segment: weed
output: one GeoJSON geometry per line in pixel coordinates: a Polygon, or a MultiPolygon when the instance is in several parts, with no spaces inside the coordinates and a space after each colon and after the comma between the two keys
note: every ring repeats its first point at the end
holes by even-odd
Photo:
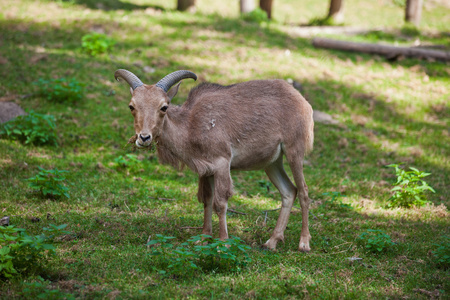
{"type": "Polygon", "coordinates": [[[417,206],[420,207],[425,205],[429,202],[426,197],[425,192],[429,190],[430,191],[435,192],[433,188],[428,185],[425,181],[420,179],[430,175],[432,173],[426,173],[412,167],[409,167],[410,171],[406,171],[401,168],[399,164],[392,164],[387,166],[395,168],[397,179],[395,186],[391,191],[395,192],[392,197],[387,201],[391,202],[387,205],[390,207],[404,207],[409,208],[413,206],[417,206]]]}
{"type": "Polygon", "coordinates": [[[269,21],[267,14],[267,13],[259,7],[248,13],[246,13],[242,15],[242,19],[246,21],[261,24],[269,21]]]}
{"type": "Polygon", "coordinates": [[[52,170],[48,170],[38,167],[41,171],[35,176],[27,179],[29,182],[29,186],[34,189],[38,189],[45,196],[50,195],[54,197],[58,197],[63,196],[69,198],[68,189],[63,183],[66,178],[62,174],[69,172],[64,170],[59,170],[56,168],[52,170]]]}
{"type": "Polygon", "coordinates": [[[52,290],[49,290],[48,287],[50,285],[50,281],[46,280],[39,276],[38,276],[36,280],[31,282],[24,282],[23,285],[24,287],[20,294],[25,298],[30,299],[55,299],[53,300],[63,299],[70,300],[76,298],[71,294],[62,292],[56,289],[52,290]]]}
{"type": "Polygon", "coordinates": [[[95,56],[101,54],[111,51],[113,47],[116,43],[113,39],[106,36],[106,35],[99,33],[93,32],[83,36],[82,39],[82,49],[91,56],[95,56]]]}
{"type": "Polygon", "coordinates": [[[438,248],[434,251],[432,251],[437,263],[439,266],[448,267],[450,266],[450,236],[445,236],[443,242],[439,244],[433,244],[438,248]]]}
{"type": "Polygon", "coordinates": [[[184,276],[187,270],[195,270],[199,269],[205,272],[212,271],[224,272],[231,271],[240,271],[242,267],[251,261],[246,251],[251,248],[241,243],[243,241],[236,237],[232,237],[224,241],[218,239],[214,239],[210,236],[206,235],[198,235],[191,238],[186,242],[175,248],[169,241],[175,238],[157,234],[155,240],[148,241],[147,246],[154,246],[150,254],[158,257],[157,265],[156,269],[158,273],[165,276],[169,275],[184,276]]]}
{"type": "Polygon", "coordinates": [[[367,251],[378,253],[386,251],[392,247],[395,243],[391,241],[391,239],[389,235],[380,230],[368,229],[367,231],[358,236],[357,240],[359,244],[363,246],[367,251]]]}
{"type": "Polygon", "coordinates": [[[352,206],[349,204],[343,203],[341,199],[343,197],[345,197],[339,192],[328,192],[321,194],[325,196],[330,196],[331,198],[331,199],[327,201],[332,205],[337,207],[339,209],[352,209],[352,206]]]}
{"type": "Polygon", "coordinates": [[[20,228],[16,228],[13,226],[0,227],[0,277],[10,278],[22,274],[29,274],[40,270],[47,256],[55,254],[55,248],[50,239],[43,234],[35,236],[32,236],[27,233],[25,229],[20,228]]]}
{"type": "Polygon", "coordinates": [[[19,116],[5,123],[0,126],[0,136],[6,136],[10,139],[18,140],[27,144],[31,143],[36,144],[56,144],[56,131],[55,118],[51,115],[46,115],[33,112],[35,111],[31,111],[26,115],[19,116]]]}
{"type": "Polygon", "coordinates": [[[333,26],[337,25],[333,18],[329,17],[323,17],[321,18],[315,18],[311,19],[308,23],[309,26],[333,26]]]}
{"type": "Polygon", "coordinates": [[[239,238],[234,236],[224,241],[219,239],[215,239],[207,235],[199,235],[191,238],[188,242],[197,243],[202,241],[207,244],[201,245],[195,245],[194,250],[197,254],[198,264],[205,270],[239,271],[241,270],[241,267],[252,261],[246,252],[251,249],[249,246],[243,244],[243,241],[239,238]]]}
{"type": "Polygon", "coordinates": [[[38,95],[46,98],[51,101],[59,103],[73,103],[79,101],[83,98],[84,94],[84,85],[75,80],[76,79],[57,78],[59,79],[52,79],[48,80],[40,79],[32,84],[38,86],[38,95]]]}
{"type": "Polygon", "coordinates": [[[116,164],[116,166],[125,168],[134,166],[135,165],[141,162],[137,158],[137,156],[133,154],[125,154],[127,155],[123,156],[122,155],[114,159],[114,161],[116,164]]]}
{"type": "Polygon", "coordinates": [[[43,230],[47,232],[49,235],[47,236],[47,240],[53,242],[55,242],[55,238],[58,236],[60,236],[66,234],[70,234],[72,233],[64,230],[63,229],[67,227],[67,224],[58,225],[50,224],[49,223],[49,227],[44,227],[43,230]]]}

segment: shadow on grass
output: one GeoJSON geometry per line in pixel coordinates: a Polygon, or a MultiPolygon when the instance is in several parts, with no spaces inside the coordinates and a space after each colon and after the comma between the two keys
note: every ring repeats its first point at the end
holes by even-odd
{"type": "Polygon", "coordinates": [[[106,11],[115,10],[124,10],[128,11],[137,10],[144,10],[148,8],[152,8],[158,10],[164,11],[166,9],[160,6],[154,5],[139,5],[128,2],[117,0],[58,0],[55,2],[66,2],[84,6],[93,9],[97,9],[106,11]]]}

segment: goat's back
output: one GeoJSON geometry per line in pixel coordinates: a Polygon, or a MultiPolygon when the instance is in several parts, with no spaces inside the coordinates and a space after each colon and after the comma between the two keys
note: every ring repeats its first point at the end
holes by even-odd
{"type": "Polygon", "coordinates": [[[189,115],[188,133],[194,147],[205,153],[210,153],[215,149],[229,149],[230,147],[246,149],[253,148],[273,148],[281,144],[291,145],[298,144],[299,152],[307,153],[312,147],[313,131],[312,108],[299,92],[283,80],[257,80],[226,86],[216,84],[204,83],[192,89],[182,109],[189,115]]]}

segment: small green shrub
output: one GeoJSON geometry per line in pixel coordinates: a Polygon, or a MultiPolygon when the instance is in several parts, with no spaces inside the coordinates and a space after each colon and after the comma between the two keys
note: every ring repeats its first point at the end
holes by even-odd
{"type": "Polygon", "coordinates": [[[249,22],[252,22],[260,24],[264,22],[268,22],[269,20],[266,12],[259,7],[248,13],[246,13],[242,15],[242,19],[249,22]]]}
{"type": "Polygon", "coordinates": [[[51,101],[59,103],[73,103],[82,100],[84,93],[84,85],[80,83],[74,79],[59,78],[48,80],[40,79],[32,84],[37,86],[39,90],[37,94],[51,101]]]}
{"type": "Polygon", "coordinates": [[[19,275],[20,274],[30,274],[41,270],[47,256],[55,254],[55,248],[51,240],[43,234],[35,236],[32,236],[27,233],[25,229],[20,228],[16,228],[13,226],[0,226],[0,277],[11,278],[19,275]]]}
{"type": "Polygon", "coordinates": [[[40,171],[36,176],[26,179],[29,181],[29,186],[34,189],[38,189],[44,196],[50,195],[54,197],[59,197],[63,196],[69,199],[68,188],[64,184],[64,180],[66,179],[63,175],[63,173],[67,173],[69,171],[55,169],[51,170],[47,170],[39,167],[40,171]]]}
{"type": "Polygon", "coordinates": [[[445,267],[449,267],[450,265],[450,236],[445,236],[444,239],[445,239],[442,243],[438,244],[433,244],[438,248],[434,251],[432,251],[438,265],[445,267]]]}
{"type": "Polygon", "coordinates": [[[409,167],[410,171],[406,171],[401,168],[399,164],[392,164],[387,166],[390,167],[395,168],[397,179],[395,186],[392,190],[394,193],[392,197],[388,200],[389,202],[388,207],[404,207],[409,208],[413,206],[423,206],[429,202],[425,194],[426,191],[430,191],[435,192],[433,188],[428,185],[422,178],[430,175],[431,173],[422,172],[415,168],[409,167]]]}
{"type": "Polygon", "coordinates": [[[380,230],[368,229],[367,231],[358,236],[357,241],[360,245],[364,247],[365,250],[372,252],[378,253],[389,250],[395,243],[392,242],[389,235],[380,230]]]}
{"type": "Polygon", "coordinates": [[[207,235],[199,235],[191,238],[188,242],[197,243],[203,241],[204,245],[201,244],[193,246],[196,253],[196,257],[198,260],[198,265],[204,270],[213,271],[211,270],[234,271],[240,271],[242,267],[247,265],[251,260],[246,251],[252,249],[248,246],[243,244],[243,241],[237,237],[233,236],[225,241],[221,241],[220,239],[215,239],[207,235]]]}
{"type": "Polygon", "coordinates": [[[18,140],[27,144],[31,143],[36,144],[52,144],[56,145],[56,131],[55,118],[51,115],[46,115],[33,112],[35,111],[31,111],[26,115],[19,116],[1,125],[0,126],[0,136],[5,136],[10,139],[18,140]]]}
{"type": "Polygon", "coordinates": [[[75,299],[74,295],[67,293],[65,293],[59,290],[55,289],[52,290],[47,288],[50,286],[51,282],[42,278],[42,277],[38,276],[36,280],[31,282],[23,282],[23,288],[20,294],[25,299],[51,299],[55,300],[64,299],[68,300],[75,299]]]}
{"type": "Polygon", "coordinates": [[[82,39],[82,49],[87,53],[92,56],[94,56],[105,53],[112,50],[113,46],[117,43],[113,39],[108,37],[104,34],[93,32],[83,36],[82,39]]]}
{"type": "Polygon", "coordinates": [[[114,159],[114,161],[116,164],[116,166],[125,168],[134,166],[140,163],[140,161],[141,160],[137,159],[137,156],[133,154],[125,154],[127,155],[123,156],[122,155],[114,159]]]}
{"type": "Polygon", "coordinates": [[[324,17],[322,18],[315,18],[311,19],[308,23],[309,26],[333,26],[337,25],[333,18],[328,17],[324,17]]]}
{"type": "Polygon", "coordinates": [[[242,267],[251,261],[246,251],[251,248],[243,243],[238,237],[232,237],[224,241],[219,240],[207,235],[202,235],[194,236],[186,242],[175,248],[175,247],[170,241],[175,237],[169,237],[158,234],[155,240],[149,241],[147,246],[153,246],[150,254],[156,258],[154,269],[160,274],[166,276],[173,275],[182,277],[189,273],[189,270],[200,270],[204,272],[210,271],[225,272],[233,272],[240,271],[242,267]]]}

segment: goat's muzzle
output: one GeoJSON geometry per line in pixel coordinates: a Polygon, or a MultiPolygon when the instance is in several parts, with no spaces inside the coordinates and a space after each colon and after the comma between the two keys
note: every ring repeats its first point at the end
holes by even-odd
{"type": "Polygon", "coordinates": [[[152,140],[152,135],[150,134],[139,134],[138,138],[135,143],[138,148],[143,148],[150,147],[152,140]]]}

